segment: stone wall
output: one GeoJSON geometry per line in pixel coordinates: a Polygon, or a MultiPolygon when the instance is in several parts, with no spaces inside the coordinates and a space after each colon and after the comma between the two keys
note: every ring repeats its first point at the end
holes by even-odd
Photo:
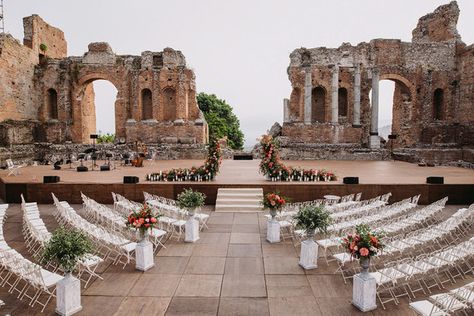
{"type": "Polygon", "coordinates": [[[61,30],[50,25],[37,15],[32,15],[23,19],[24,33],[24,37],[23,44],[28,47],[38,56],[41,54],[50,58],[63,58],[67,56],[67,43],[65,39],[64,34],[61,30]],[[41,45],[45,45],[46,49],[45,51],[41,51],[41,45]]]}
{"type": "Polygon", "coordinates": [[[37,99],[37,95],[34,91],[34,67],[38,62],[38,55],[34,54],[31,50],[20,43],[9,34],[0,34],[0,122],[8,119],[13,120],[36,119],[38,106],[37,99]]]}
{"type": "Polygon", "coordinates": [[[89,43],[88,50],[82,57],[67,57],[67,44],[62,31],[49,25],[36,15],[24,18],[24,46],[9,35],[0,35],[0,143],[5,146],[38,142],[62,143],[69,141],[76,143],[90,143],[90,134],[96,134],[96,119],[94,99],[93,80],[106,80],[112,83],[118,91],[115,102],[115,112],[110,114],[116,125],[116,138],[130,142],[141,140],[152,143],[164,143],[168,140],[176,144],[205,144],[208,140],[208,128],[196,100],[195,73],[187,67],[185,57],[180,51],[167,47],[161,52],[143,52],[140,56],[116,55],[107,42],[89,43]]]}
{"type": "MultiPolygon", "coordinates": [[[[314,148],[314,158],[324,156],[319,145],[330,144],[351,145],[360,148],[369,148],[377,152],[380,148],[424,148],[428,145],[445,147],[449,145],[457,153],[453,155],[440,154],[433,160],[439,160],[463,157],[463,148],[474,146],[472,134],[474,118],[474,48],[463,43],[456,29],[459,12],[458,4],[454,1],[419,19],[411,42],[403,42],[397,39],[376,39],[353,46],[346,42],[337,48],[298,48],[291,53],[288,77],[293,89],[289,99],[284,102],[284,119],[281,137],[289,139],[287,148],[281,151],[284,156],[297,157],[299,152],[305,159],[310,157],[309,148],[314,148]],[[378,88],[380,80],[390,80],[394,82],[392,133],[397,138],[387,142],[378,136],[378,88]],[[306,147],[303,155],[301,148],[303,142],[306,147]]],[[[333,157],[347,156],[345,148],[341,147],[341,152],[333,157]]]]}

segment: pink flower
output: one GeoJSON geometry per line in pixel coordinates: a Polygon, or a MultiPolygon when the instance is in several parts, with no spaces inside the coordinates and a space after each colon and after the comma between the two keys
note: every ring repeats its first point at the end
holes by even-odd
{"type": "Polygon", "coordinates": [[[359,250],[361,256],[366,257],[369,255],[369,251],[368,249],[364,247],[365,248],[361,248],[360,251],[359,250]]]}

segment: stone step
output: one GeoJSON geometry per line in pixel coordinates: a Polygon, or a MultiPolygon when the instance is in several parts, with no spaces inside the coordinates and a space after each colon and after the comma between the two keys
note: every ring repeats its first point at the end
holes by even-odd
{"type": "Polygon", "coordinates": [[[240,199],[261,200],[263,194],[259,193],[222,193],[218,192],[218,197],[224,199],[240,199]]]}
{"type": "Polygon", "coordinates": [[[218,195],[219,193],[232,194],[263,194],[263,189],[261,188],[219,188],[218,191],[218,195]]]}
{"type": "Polygon", "coordinates": [[[215,212],[255,212],[262,211],[261,201],[263,197],[263,188],[219,188],[216,200],[215,212]]]}
{"type": "Polygon", "coordinates": [[[219,205],[252,205],[257,206],[261,205],[261,199],[259,198],[255,199],[247,198],[223,198],[219,196],[219,197],[216,201],[216,207],[219,205]]]}
{"type": "Polygon", "coordinates": [[[216,212],[258,212],[263,211],[263,210],[262,206],[243,205],[220,205],[218,208],[216,205],[216,212]]]}

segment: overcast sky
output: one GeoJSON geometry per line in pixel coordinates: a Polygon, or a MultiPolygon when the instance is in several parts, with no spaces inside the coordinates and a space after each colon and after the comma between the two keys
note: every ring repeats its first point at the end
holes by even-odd
{"type": "MultiPolygon", "coordinates": [[[[286,72],[291,51],[300,47],[338,47],[343,41],[355,44],[375,38],[394,38],[411,41],[411,33],[419,18],[447,1],[435,0],[249,0],[138,0],[134,1],[112,0],[87,0],[75,1],[53,0],[4,0],[6,30],[19,39],[23,38],[22,17],[37,13],[49,23],[63,30],[67,39],[69,55],[82,55],[90,42],[107,41],[117,54],[139,54],[145,50],[160,51],[167,46],[183,51],[189,67],[195,70],[197,91],[217,94],[230,104],[239,118],[246,138],[246,146],[250,145],[276,121],[281,123],[283,118],[282,98],[289,98],[291,87],[286,72]]],[[[98,111],[98,129],[104,132],[113,131],[114,125],[113,106],[116,91],[110,83],[96,82],[96,100],[98,111]]],[[[474,43],[474,0],[458,0],[461,13],[457,28],[466,44],[474,43]]],[[[381,125],[389,121],[393,86],[391,82],[381,81],[381,125]]]]}

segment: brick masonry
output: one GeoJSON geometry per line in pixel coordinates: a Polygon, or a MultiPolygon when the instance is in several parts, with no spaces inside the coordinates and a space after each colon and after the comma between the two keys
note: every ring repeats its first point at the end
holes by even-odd
{"type": "Polygon", "coordinates": [[[101,79],[111,82],[118,91],[115,103],[115,113],[110,114],[115,120],[117,139],[124,139],[131,144],[136,141],[161,145],[170,143],[177,147],[181,144],[194,144],[202,149],[208,138],[208,126],[196,102],[195,73],[187,67],[184,55],[179,51],[167,47],[161,52],[143,52],[140,56],[116,55],[108,44],[104,42],[89,44],[88,51],[81,57],[67,57],[67,44],[62,31],[48,24],[36,15],[24,18],[24,39],[22,44],[8,34],[0,35],[0,106],[0,145],[4,146],[32,144],[36,142],[63,143],[90,143],[89,135],[96,132],[96,124],[93,81],[101,79]]]}
{"type": "Polygon", "coordinates": [[[392,148],[396,151],[417,148],[422,150],[409,152],[416,153],[412,160],[420,160],[424,148],[438,148],[423,156],[440,163],[460,158],[474,163],[468,149],[474,147],[474,46],[463,43],[456,27],[459,14],[458,4],[454,1],[438,8],[433,12],[421,18],[413,31],[411,43],[395,39],[376,39],[353,46],[346,42],[337,48],[298,48],[291,53],[288,75],[293,90],[288,101],[284,102],[285,116],[281,134],[283,146],[282,157],[295,159],[303,151],[302,158],[309,158],[313,147],[313,157],[322,157],[321,144],[341,145],[341,152],[332,154],[332,159],[357,159],[358,155],[347,155],[344,146],[348,144],[361,148],[370,147],[372,110],[369,97],[373,86],[373,78],[377,73],[380,80],[387,79],[395,82],[392,131],[398,139],[388,141],[384,148],[392,148]],[[360,91],[360,115],[356,115],[356,91],[360,91]],[[360,73],[360,89],[355,85],[357,72],[360,73]],[[334,86],[335,70],[338,76],[334,86]],[[333,101],[338,107],[334,113],[333,101]],[[332,118],[333,114],[338,112],[338,118],[332,118]],[[442,152],[448,146],[449,153],[442,152]]]}

